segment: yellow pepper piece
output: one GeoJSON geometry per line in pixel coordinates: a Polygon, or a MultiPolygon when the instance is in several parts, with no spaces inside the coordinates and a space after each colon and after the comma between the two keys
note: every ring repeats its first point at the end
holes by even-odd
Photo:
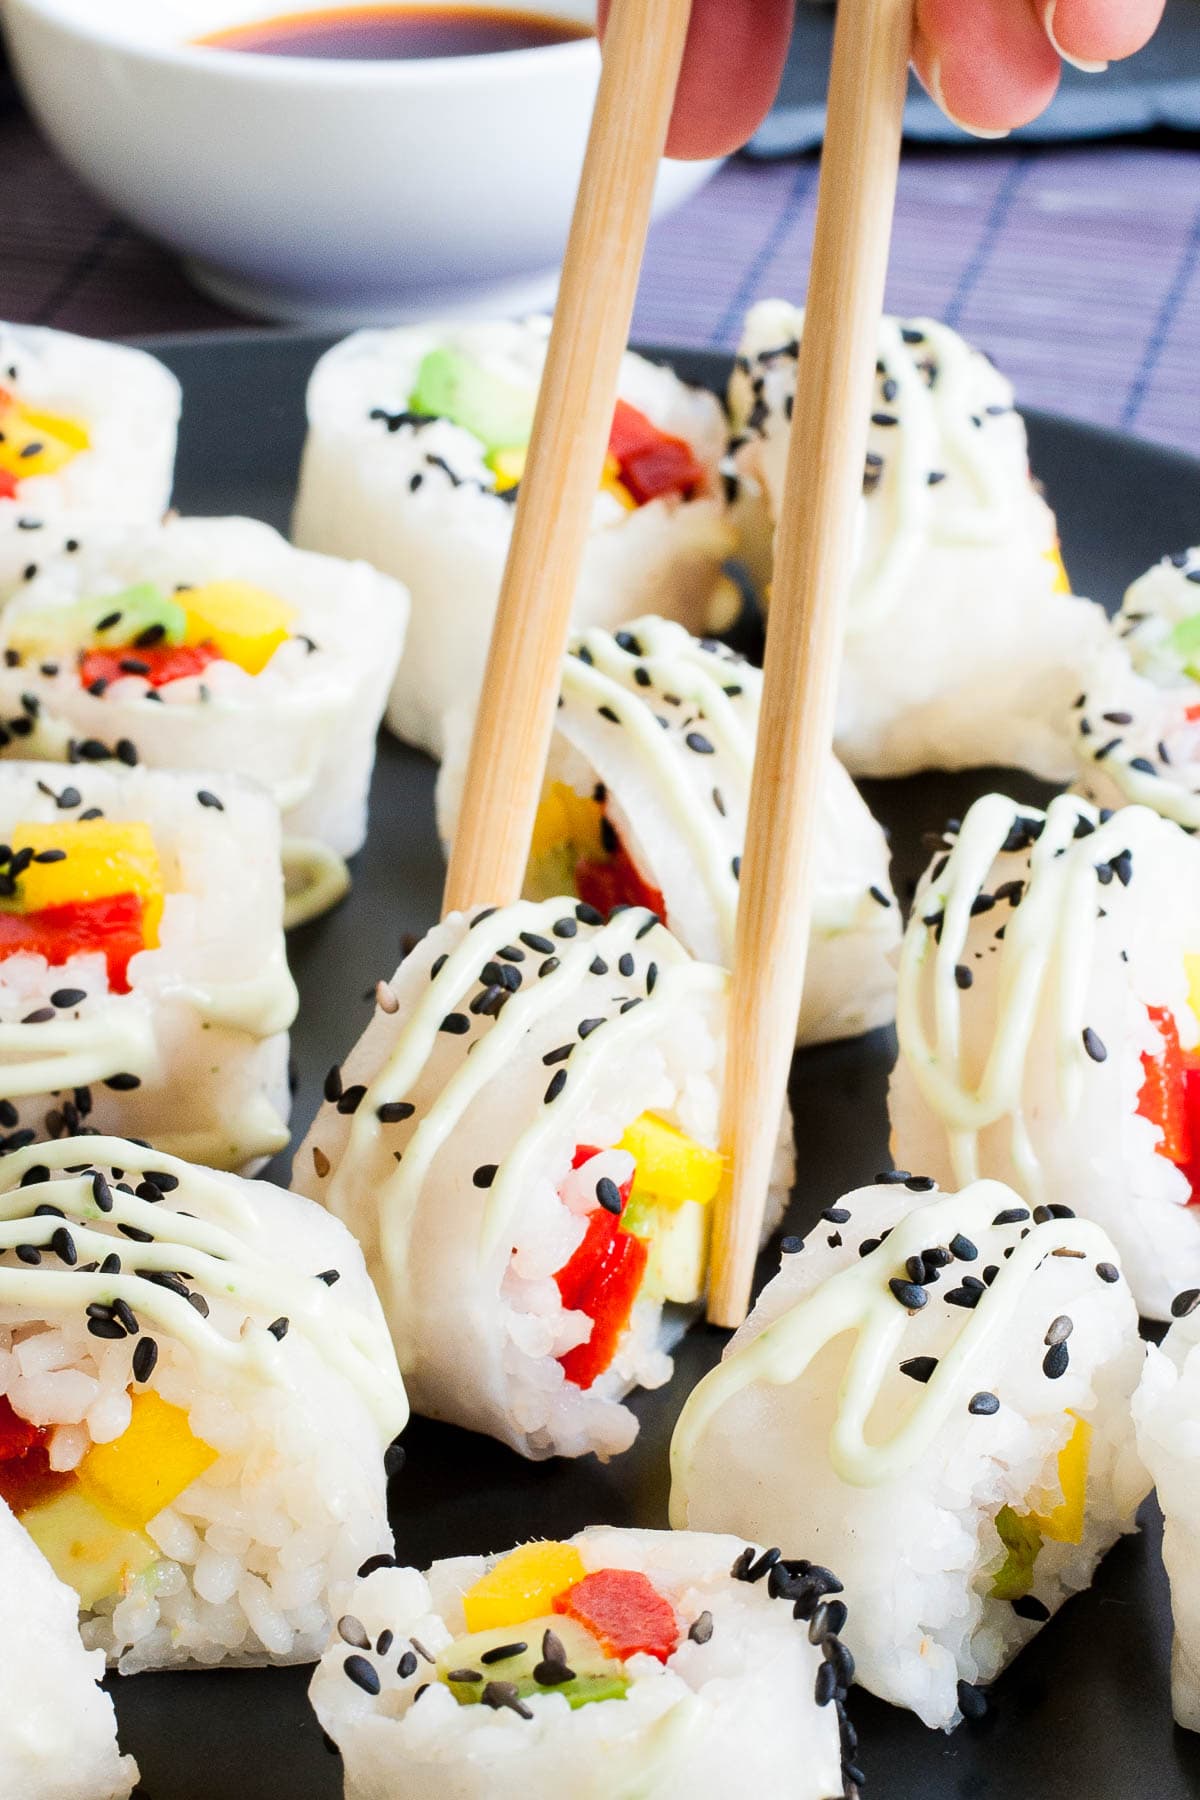
{"type": "Polygon", "coordinates": [[[504,1557],[463,1595],[463,1606],[467,1630],[472,1633],[502,1626],[515,1625],[551,1612],[554,1598],[583,1579],[586,1571],[577,1548],[560,1542],[549,1541],[526,1544],[504,1557]]]}
{"type": "Polygon", "coordinates": [[[1042,553],[1054,572],[1055,577],[1052,586],[1052,592],[1057,593],[1070,594],[1072,590],[1070,580],[1061,553],[1061,547],[1057,544],[1042,553]]]}
{"type": "Polygon", "coordinates": [[[612,495],[628,510],[637,510],[637,501],[620,479],[620,466],[616,458],[610,454],[606,456],[600,484],[601,491],[612,495]]]}
{"type": "Polygon", "coordinates": [[[131,1531],[115,1523],[78,1488],[73,1486],[21,1513],[21,1522],[57,1576],[77,1592],[83,1608],[89,1609],[108,1596],[126,1594],[136,1578],[161,1555],[151,1540],[139,1531],[131,1531]]]}
{"type": "Polygon", "coordinates": [[[1031,1514],[1031,1521],[1046,1539],[1074,1544],[1081,1542],[1084,1526],[1087,1478],[1092,1434],[1091,1422],[1072,1413],[1075,1423],[1070,1437],[1058,1456],[1057,1470],[1062,1499],[1048,1511],[1031,1514]]]}
{"type": "Polygon", "coordinates": [[[295,611],[275,595],[245,582],[224,579],[179,592],[176,597],[188,616],[185,643],[193,645],[211,641],[222,658],[237,664],[252,675],[260,673],[289,634],[295,611]]]}
{"type": "Polygon", "coordinates": [[[1185,975],[1188,985],[1188,1003],[1200,1023],[1200,953],[1185,953],[1184,960],[1185,975]]]}
{"type": "Polygon", "coordinates": [[[110,1443],[94,1445],[76,1471],[81,1492],[118,1525],[140,1529],[172,1502],[217,1460],[217,1452],[193,1433],[185,1411],[166,1402],[154,1390],[145,1390],[133,1396],[131,1424],[120,1438],[110,1443]]]}
{"type": "Polygon", "coordinates": [[[493,451],[486,459],[487,465],[495,476],[495,489],[499,494],[508,491],[517,485],[523,476],[527,459],[527,446],[514,446],[493,451]]]}
{"type": "Polygon", "coordinates": [[[539,857],[564,844],[571,844],[578,856],[597,857],[604,854],[601,832],[602,806],[590,796],[581,796],[566,783],[552,782],[543,794],[536,817],[531,846],[531,857],[539,857]]]}
{"type": "Polygon", "coordinates": [[[80,452],[91,447],[87,429],[76,421],[29,409],[15,403],[0,410],[0,469],[18,479],[56,473],[80,452]]]}
{"type": "Polygon", "coordinates": [[[722,1178],[724,1160],[718,1152],[701,1146],[677,1128],[649,1113],[644,1113],[625,1130],[618,1147],[632,1154],[636,1165],[634,1184],[637,1194],[651,1196],[660,1204],[677,1205],[687,1201],[707,1204],[715,1198],[722,1178]]]}
{"type": "Polygon", "coordinates": [[[154,837],[146,823],[103,820],[78,820],[59,824],[21,823],[14,828],[10,842],[15,853],[28,847],[36,855],[56,849],[67,853],[61,860],[31,863],[20,878],[15,900],[2,903],[5,910],[33,911],[132,892],[142,896],[146,947],[156,946],[163,905],[164,881],[154,837]]]}

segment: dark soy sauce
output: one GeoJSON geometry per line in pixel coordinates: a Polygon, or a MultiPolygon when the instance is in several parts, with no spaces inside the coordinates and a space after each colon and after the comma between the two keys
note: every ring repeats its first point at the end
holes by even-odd
{"type": "Polygon", "coordinates": [[[344,60],[409,60],[469,56],[551,46],[580,40],[594,35],[590,26],[531,11],[430,5],[383,5],[292,13],[236,26],[195,40],[200,46],[261,55],[344,60]]]}

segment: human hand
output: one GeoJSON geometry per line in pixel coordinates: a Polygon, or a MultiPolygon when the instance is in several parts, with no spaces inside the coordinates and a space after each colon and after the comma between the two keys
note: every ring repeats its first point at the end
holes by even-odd
{"type": "MultiPolygon", "coordinates": [[[[1091,70],[1139,50],[1156,29],[1166,0],[917,0],[913,60],[923,84],[951,118],[978,136],[997,136],[1036,117],[1049,104],[1058,84],[1061,56],[1091,70]]],[[[765,116],[776,93],[788,50],[795,0],[695,0],[667,148],[673,157],[696,158],[725,154],[745,143],[765,116]]],[[[600,0],[600,34],[612,0],[600,0]]]]}

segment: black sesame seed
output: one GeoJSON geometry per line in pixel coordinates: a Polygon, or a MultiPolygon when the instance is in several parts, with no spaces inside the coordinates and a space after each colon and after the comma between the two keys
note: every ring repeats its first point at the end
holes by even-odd
{"type": "Polygon", "coordinates": [[[701,733],[694,731],[689,731],[685,737],[685,745],[695,753],[705,755],[714,753],[714,747],[710,740],[701,733]]]}
{"type": "Polygon", "coordinates": [[[937,1366],[938,1358],[926,1355],[921,1355],[907,1359],[899,1364],[900,1372],[914,1380],[923,1384],[928,1382],[937,1366]]]}
{"type": "Polygon", "coordinates": [[[501,1661],[508,1660],[527,1651],[529,1645],[524,1641],[513,1641],[515,1642],[499,1645],[481,1654],[479,1660],[485,1667],[501,1661]]]}
{"type": "Polygon", "coordinates": [[[544,1094],[544,1103],[548,1104],[553,1102],[563,1090],[567,1081],[567,1070],[559,1068],[555,1073],[544,1094]]]}
{"type": "Polygon", "coordinates": [[[1103,1063],[1107,1057],[1107,1048],[1092,1027],[1088,1026],[1083,1029],[1082,1036],[1083,1045],[1088,1056],[1097,1063],[1103,1063]]]}
{"type": "Polygon", "coordinates": [[[1011,1601],[1012,1609],[1017,1616],[1040,1623],[1046,1622],[1052,1616],[1045,1604],[1032,1595],[1025,1595],[1011,1601]]]}
{"type": "Polygon", "coordinates": [[[445,1015],[438,1029],[452,1035],[466,1035],[470,1029],[470,1022],[467,1016],[458,1012],[452,1012],[445,1015]]]}
{"type": "Polygon", "coordinates": [[[599,1178],[594,1192],[599,1205],[610,1213],[620,1217],[623,1204],[620,1191],[615,1182],[609,1176],[599,1178]]]}
{"type": "Polygon", "coordinates": [[[76,1246],[69,1230],[64,1226],[57,1229],[51,1236],[50,1245],[56,1256],[68,1266],[75,1266],[78,1259],[76,1246]]]}
{"type": "Polygon", "coordinates": [[[1060,1378],[1067,1370],[1069,1363],[1069,1350],[1066,1342],[1055,1342],[1047,1351],[1042,1364],[1044,1374],[1050,1379],[1060,1378]]]}
{"type": "Polygon", "coordinates": [[[928,1295],[924,1286],[899,1278],[891,1278],[888,1284],[893,1295],[899,1304],[910,1310],[916,1310],[926,1306],[928,1295]]]}
{"type": "Polygon", "coordinates": [[[1064,1343],[1071,1336],[1073,1329],[1073,1322],[1070,1317],[1064,1314],[1060,1314],[1051,1323],[1044,1337],[1044,1345],[1053,1346],[1064,1343]]]}
{"type": "Polygon", "coordinates": [[[1180,1292],[1172,1302],[1170,1310],[1172,1317],[1177,1319],[1189,1316],[1200,1302],[1200,1288],[1194,1288],[1180,1292]]]}
{"type": "Polygon", "coordinates": [[[19,1260],[29,1266],[38,1266],[41,1262],[41,1252],[34,1246],[26,1244],[17,1244],[15,1252],[19,1260]]]}
{"type": "Polygon", "coordinates": [[[999,1409],[1000,1404],[996,1395],[988,1391],[984,1390],[974,1394],[968,1403],[968,1413],[977,1416],[987,1416],[994,1415],[999,1409]]]}
{"type": "Polygon", "coordinates": [[[891,1185],[905,1183],[910,1179],[910,1172],[905,1170],[895,1170],[877,1173],[873,1178],[874,1182],[879,1185],[891,1185]]]}
{"type": "Polygon", "coordinates": [[[697,1616],[690,1626],[687,1634],[690,1641],[702,1645],[707,1643],[711,1640],[713,1633],[713,1619],[710,1611],[706,1609],[697,1616]]]}
{"type": "Polygon", "coordinates": [[[86,991],[78,988],[61,988],[54,991],[50,997],[52,1006],[56,1008],[69,1008],[77,1006],[87,999],[86,991]]]}
{"type": "Polygon", "coordinates": [[[359,1579],[364,1579],[381,1568],[389,1568],[398,1566],[394,1555],[387,1553],[377,1553],[366,1560],[358,1569],[357,1574],[359,1579]]]}
{"type": "Polygon", "coordinates": [[[851,1216],[849,1210],[839,1207],[832,1207],[823,1211],[820,1216],[824,1220],[830,1223],[839,1225],[849,1221],[851,1216]]]}
{"type": "Polygon", "coordinates": [[[956,984],[960,990],[968,990],[973,984],[973,973],[968,967],[959,963],[955,968],[954,973],[956,984]]]}
{"type": "Polygon", "coordinates": [[[1099,1278],[1106,1283],[1113,1283],[1119,1280],[1119,1272],[1115,1265],[1110,1262],[1104,1261],[1096,1264],[1096,1272],[1099,1278]]]}
{"type": "Polygon", "coordinates": [[[141,1384],[150,1380],[158,1359],[158,1346],[154,1339],[147,1337],[140,1339],[135,1349],[132,1360],[132,1371],[134,1379],[141,1384]]]}
{"type": "Polygon", "coordinates": [[[350,1115],[356,1112],[366,1094],[366,1088],[364,1084],[354,1084],[348,1088],[344,1089],[336,1101],[336,1109],[339,1114],[350,1115]]]}
{"type": "Polygon", "coordinates": [[[514,1712],[522,1718],[528,1720],[533,1718],[532,1710],[519,1698],[517,1686],[512,1682],[489,1681],[484,1686],[481,1696],[482,1703],[495,1710],[506,1708],[514,1712]]]}
{"type": "Polygon", "coordinates": [[[118,1073],[104,1081],[104,1085],[108,1088],[115,1091],[132,1091],[141,1085],[140,1078],[130,1073],[118,1073]]]}
{"type": "Polygon", "coordinates": [[[1023,1222],[1029,1219],[1031,1215],[1025,1207],[1014,1207],[1003,1210],[992,1219],[992,1226],[1002,1226],[1023,1222]]]}
{"type": "Polygon", "coordinates": [[[287,1334],[289,1327],[289,1321],[287,1317],[280,1317],[267,1326],[267,1331],[278,1341],[282,1341],[287,1334]]]}
{"type": "Polygon", "coordinates": [[[605,1022],[604,1017],[592,1017],[581,1021],[578,1027],[578,1036],[582,1041],[588,1037],[605,1022]]]}
{"type": "Polygon", "coordinates": [[[352,1654],[346,1658],[343,1666],[345,1674],[357,1686],[370,1696],[377,1696],[381,1690],[381,1683],[379,1675],[371,1663],[359,1654],[352,1654]]]}
{"type": "Polygon", "coordinates": [[[414,1115],[415,1107],[412,1103],[401,1101],[394,1101],[381,1104],[376,1110],[376,1115],[380,1122],[387,1124],[401,1122],[414,1115]]]}
{"type": "Polygon", "coordinates": [[[959,1709],[966,1720],[975,1721],[983,1718],[988,1713],[988,1702],[984,1693],[977,1687],[973,1686],[961,1678],[957,1684],[957,1696],[959,1709]]]}
{"type": "Polygon", "coordinates": [[[418,1658],[410,1649],[402,1655],[397,1666],[397,1675],[404,1680],[409,1679],[416,1671],[418,1667],[418,1658]]]}
{"type": "Polygon", "coordinates": [[[905,1179],[904,1184],[909,1191],[918,1192],[927,1192],[933,1190],[937,1185],[933,1177],[923,1176],[910,1176],[905,1179]]]}
{"type": "Polygon", "coordinates": [[[544,937],[534,933],[524,931],[519,934],[521,942],[536,953],[544,955],[551,953],[554,949],[553,943],[544,937]]]}

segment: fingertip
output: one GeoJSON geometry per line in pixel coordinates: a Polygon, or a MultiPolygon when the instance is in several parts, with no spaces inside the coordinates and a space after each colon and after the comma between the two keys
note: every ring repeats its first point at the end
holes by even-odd
{"type": "Polygon", "coordinates": [[[1047,35],[1063,57],[1075,66],[1090,70],[1100,70],[1110,61],[1123,59],[1142,49],[1157,29],[1163,13],[1165,0],[1045,0],[1044,5],[1039,1],[1047,35]]]}

